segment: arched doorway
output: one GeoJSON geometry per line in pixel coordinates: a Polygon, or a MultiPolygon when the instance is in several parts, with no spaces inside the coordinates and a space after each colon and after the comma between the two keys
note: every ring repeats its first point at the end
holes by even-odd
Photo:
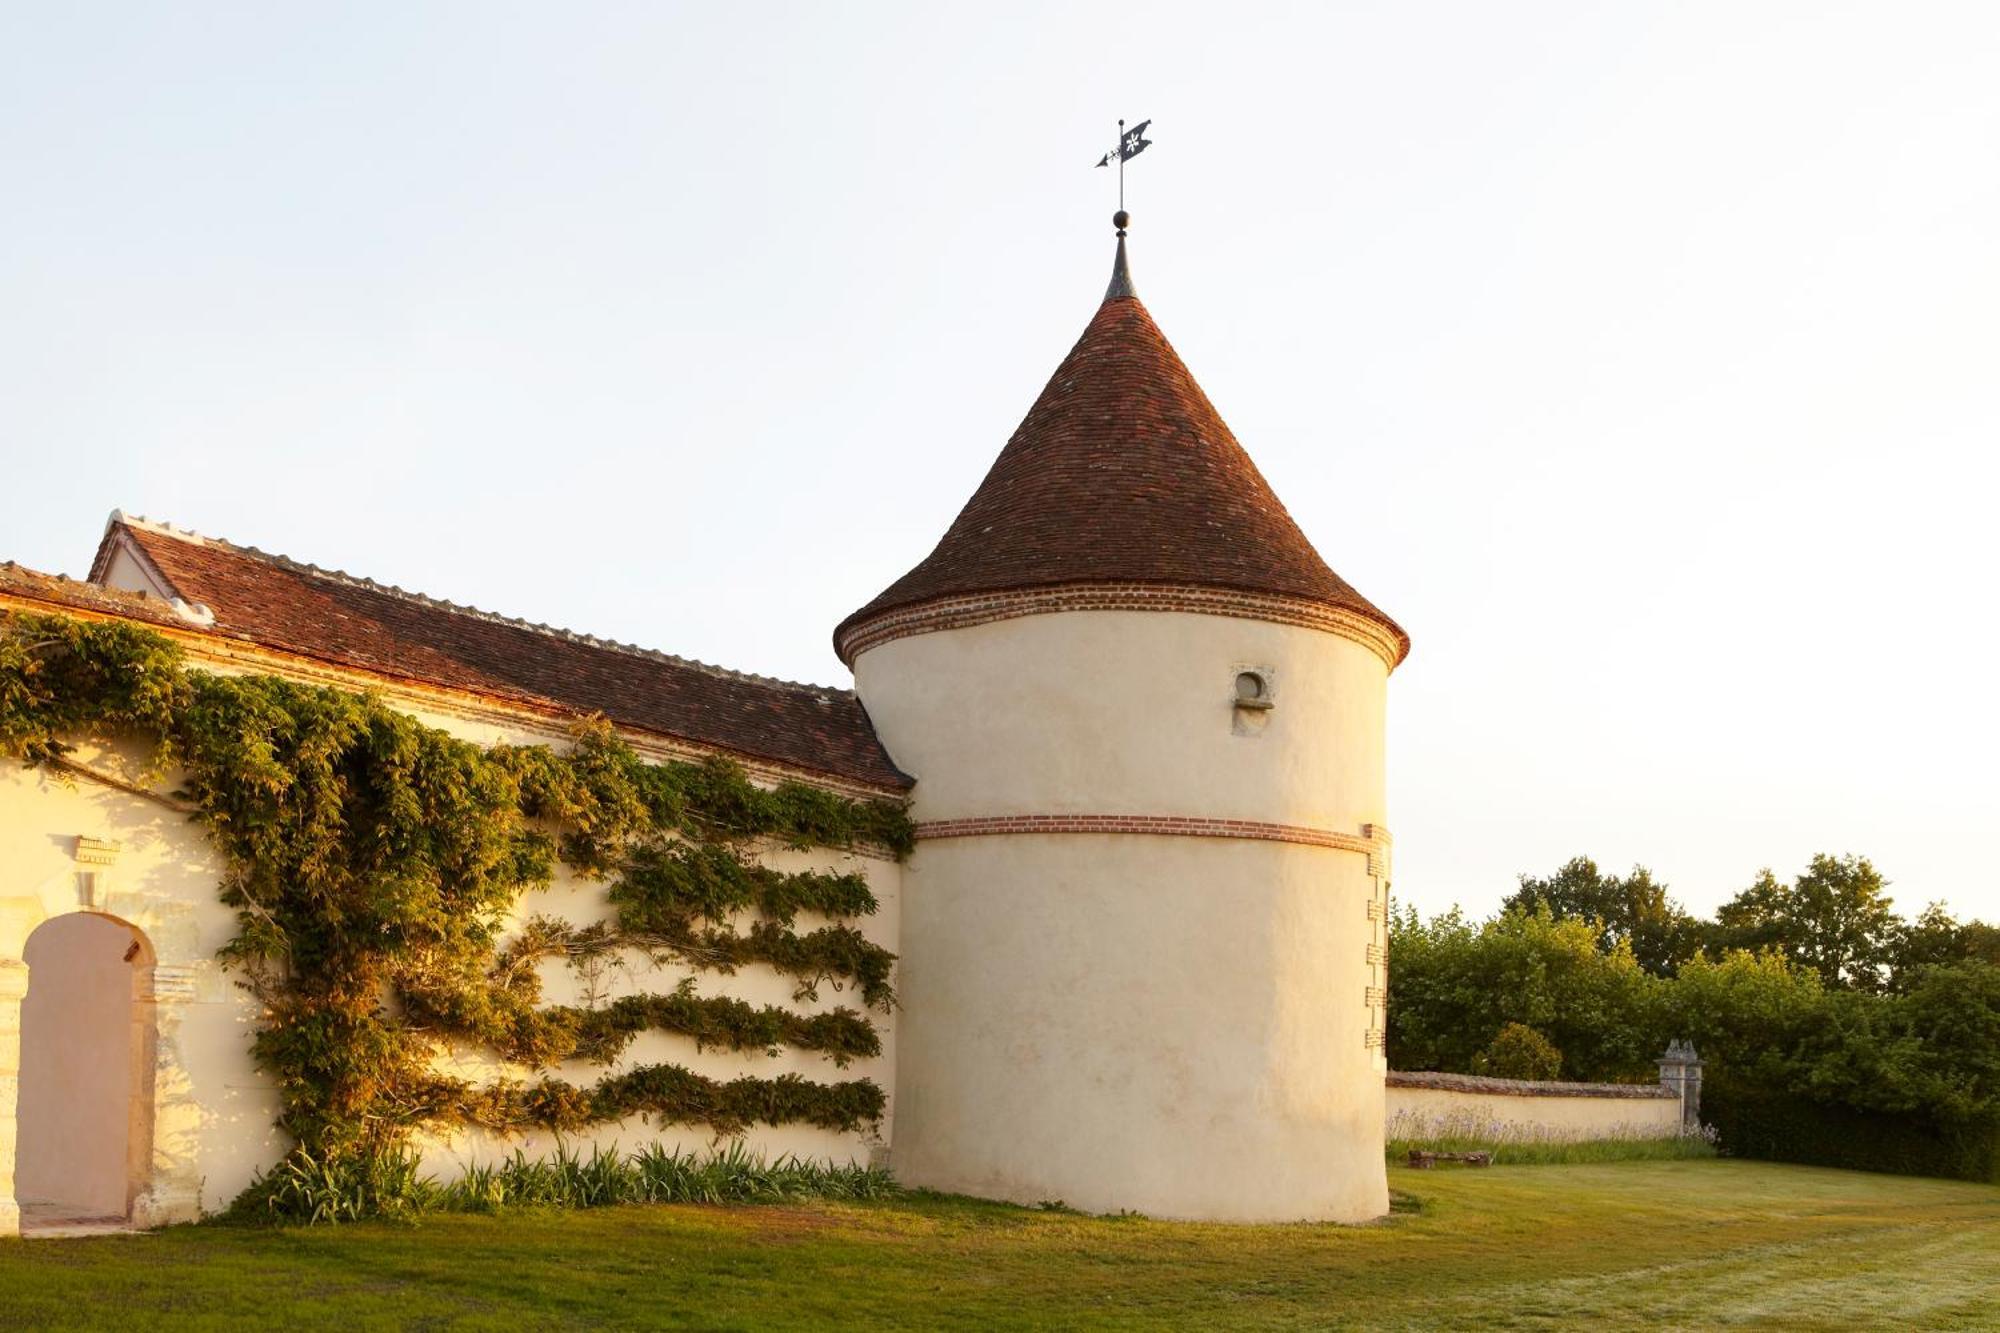
{"type": "Polygon", "coordinates": [[[143,935],[124,921],[93,913],[73,913],[47,920],[29,936],[22,956],[30,974],[21,1012],[21,1045],[14,1186],[25,1231],[115,1224],[127,1220],[151,1159],[151,1035],[147,1008],[134,1000],[149,980],[155,955],[143,935]]]}

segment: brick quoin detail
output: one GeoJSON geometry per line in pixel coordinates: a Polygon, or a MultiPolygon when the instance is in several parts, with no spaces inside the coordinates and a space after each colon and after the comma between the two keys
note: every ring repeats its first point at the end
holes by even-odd
{"type": "Polygon", "coordinates": [[[930,632],[970,627],[1023,616],[1068,611],[1133,611],[1205,614],[1291,625],[1334,633],[1371,649],[1393,670],[1408,652],[1408,637],[1360,614],[1299,598],[1190,586],[1129,583],[1069,586],[979,594],[943,599],[871,617],[847,628],[836,645],[840,656],[849,665],[863,651],[894,639],[930,632]]]}
{"type": "Polygon", "coordinates": [[[943,820],[916,824],[915,835],[920,840],[963,837],[1027,834],[1129,834],[1265,840],[1301,844],[1373,854],[1380,849],[1385,836],[1372,827],[1367,835],[1346,834],[1328,830],[1257,821],[1167,816],[1117,815],[1015,815],[943,820]]]}

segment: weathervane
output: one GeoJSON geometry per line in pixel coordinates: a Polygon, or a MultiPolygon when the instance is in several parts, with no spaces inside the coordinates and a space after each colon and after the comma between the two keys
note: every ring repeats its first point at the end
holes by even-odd
{"type": "Polygon", "coordinates": [[[1151,120],[1142,121],[1129,131],[1125,129],[1125,122],[1121,119],[1119,123],[1119,140],[1116,148],[1102,157],[1096,166],[1101,168],[1109,165],[1114,159],[1118,162],[1119,196],[1119,235],[1123,236],[1124,216],[1123,170],[1125,161],[1136,156],[1150,146],[1152,141],[1144,137],[1151,120]]]}

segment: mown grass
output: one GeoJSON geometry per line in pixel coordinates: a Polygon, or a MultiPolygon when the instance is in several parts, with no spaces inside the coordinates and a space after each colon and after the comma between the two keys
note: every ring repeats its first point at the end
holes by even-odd
{"type": "Polygon", "coordinates": [[[940,1196],[751,1207],[664,1205],[427,1216],[418,1223],[275,1229],[191,1227],[141,1237],[0,1243],[0,1327],[353,1328],[1154,1328],[1428,1328],[1881,1327],[1982,1328],[2000,1325],[2000,1187],[1723,1160],[1389,1172],[1400,1210],[1374,1226],[1222,1227],[1030,1210],[940,1196]]]}

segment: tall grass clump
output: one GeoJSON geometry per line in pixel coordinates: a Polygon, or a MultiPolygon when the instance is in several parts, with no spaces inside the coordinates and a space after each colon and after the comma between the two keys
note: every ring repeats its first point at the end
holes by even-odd
{"type": "Polygon", "coordinates": [[[293,1150],[232,1203],[223,1219],[237,1221],[268,1220],[328,1225],[371,1217],[404,1219],[438,1208],[444,1195],[433,1179],[421,1174],[418,1155],[406,1149],[369,1155],[318,1156],[302,1147],[293,1150]]]}
{"type": "Polygon", "coordinates": [[[789,1154],[771,1161],[737,1143],[709,1156],[671,1151],[655,1144],[628,1155],[594,1144],[587,1155],[562,1142],[550,1157],[531,1158],[520,1148],[504,1161],[473,1165],[448,1184],[422,1174],[414,1152],[324,1163],[299,1149],[259,1179],[226,1216],[235,1221],[264,1220],[279,1223],[330,1224],[376,1217],[412,1219],[427,1213],[498,1213],[512,1208],[594,1208],[622,1204],[759,1204],[816,1200],[879,1200],[902,1193],[887,1170],[859,1165],[812,1161],[789,1154]]]}
{"type": "Polygon", "coordinates": [[[1565,1165],[1616,1162],[1703,1159],[1717,1157],[1716,1132],[1706,1125],[1696,1132],[1664,1135],[1654,1126],[1622,1125],[1595,1132],[1589,1139],[1565,1137],[1544,1127],[1521,1125],[1474,1113],[1458,1112],[1445,1116],[1425,1116],[1403,1111],[1390,1118],[1385,1152],[1391,1164],[1405,1162],[1411,1150],[1491,1153],[1494,1164],[1535,1165],[1565,1165]]]}

